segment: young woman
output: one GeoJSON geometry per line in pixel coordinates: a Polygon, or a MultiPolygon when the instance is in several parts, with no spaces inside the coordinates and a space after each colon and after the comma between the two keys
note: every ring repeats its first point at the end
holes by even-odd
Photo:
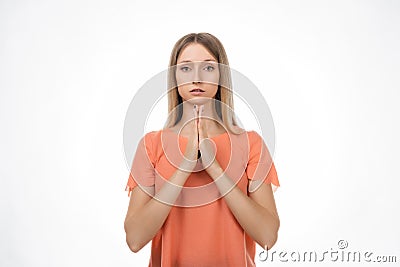
{"type": "Polygon", "coordinates": [[[276,170],[262,137],[256,131],[245,131],[237,125],[233,110],[233,98],[228,61],[225,51],[220,41],[214,36],[208,33],[192,33],[182,37],[174,46],[169,63],[168,118],[167,124],[162,130],[149,132],[139,142],[126,187],[130,200],[124,224],[127,244],[133,252],[137,252],[151,240],[152,242],[149,266],[255,266],[255,242],[267,250],[275,244],[280,223],[273,195],[273,189],[279,186],[276,170]]]}

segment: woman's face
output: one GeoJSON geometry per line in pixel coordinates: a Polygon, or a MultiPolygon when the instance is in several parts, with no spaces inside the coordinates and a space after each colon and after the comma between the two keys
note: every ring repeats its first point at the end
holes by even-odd
{"type": "Polygon", "coordinates": [[[184,101],[188,101],[194,104],[202,104],[214,97],[218,90],[219,74],[218,62],[216,58],[213,57],[203,45],[196,43],[188,45],[184,50],[182,50],[177,60],[176,73],[176,77],[178,88],[178,92],[184,101]]]}

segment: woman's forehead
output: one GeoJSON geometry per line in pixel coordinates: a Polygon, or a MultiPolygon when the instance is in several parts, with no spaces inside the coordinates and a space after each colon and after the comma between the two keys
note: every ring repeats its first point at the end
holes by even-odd
{"type": "Polygon", "coordinates": [[[187,62],[194,61],[216,61],[215,57],[202,45],[200,44],[195,43],[189,45],[182,50],[179,55],[177,61],[177,63],[187,62]]]}

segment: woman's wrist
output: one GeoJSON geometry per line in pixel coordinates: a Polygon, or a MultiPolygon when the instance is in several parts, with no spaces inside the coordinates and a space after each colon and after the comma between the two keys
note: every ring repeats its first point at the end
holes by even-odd
{"type": "Polygon", "coordinates": [[[220,166],[219,164],[214,161],[206,170],[207,172],[211,177],[214,180],[218,179],[224,172],[224,171],[220,166]]]}
{"type": "Polygon", "coordinates": [[[184,174],[186,174],[188,176],[192,173],[196,164],[196,162],[192,161],[189,160],[184,158],[184,159],[178,167],[177,170],[178,170],[184,174]]]}

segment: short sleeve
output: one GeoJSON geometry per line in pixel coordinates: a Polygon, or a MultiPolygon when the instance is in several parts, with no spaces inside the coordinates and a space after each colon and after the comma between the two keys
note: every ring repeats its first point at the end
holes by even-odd
{"type": "Polygon", "coordinates": [[[147,133],[146,135],[141,138],[137,146],[136,152],[132,162],[131,168],[126,186],[124,191],[128,191],[128,197],[130,196],[131,192],[136,185],[145,186],[151,186],[155,184],[155,173],[154,164],[153,146],[151,137],[151,133],[147,133]]]}
{"type": "Polygon", "coordinates": [[[247,178],[253,181],[258,181],[260,185],[261,182],[271,184],[274,192],[280,185],[278,178],[276,169],[268,148],[263,139],[258,133],[254,131],[248,132],[249,150],[249,156],[247,165],[246,170],[247,178]]]}

